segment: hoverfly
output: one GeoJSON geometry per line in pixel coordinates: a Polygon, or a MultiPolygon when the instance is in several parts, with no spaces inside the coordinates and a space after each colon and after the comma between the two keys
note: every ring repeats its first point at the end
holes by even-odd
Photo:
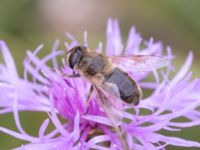
{"type": "MultiPolygon", "coordinates": [[[[168,59],[161,57],[156,56],[140,55],[124,56],[126,55],[116,56],[105,56],[95,51],[91,51],[87,48],[83,46],[76,46],[67,52],[67,62],[70,68],[74,70],[72,75],[67,76],[70,77],[86,77],[92,84],[89,96],[89,98],[93,90],[100,92],[102,94],[109,93],[120,99],[124,102],[130,104],[138,105],[141,98],[142,97],[142,93],[141,89],[135,80],[128,74],[124,68],[129,68],[133,72],[152,71],[159,68],[166,66],[168,63],[168,59]]],[[[104,102],[107,103],[109,102],[104,102]]]]}
{"type": "MultiPolygon", "coordinates": [[[[87,79],[91,83],[91,87],[86,100],[88,102],[93,91],[95,91],[99,99],[97,103],[101,106],[108,117],[113,124],[116,132],[120,132],[118,125],[119,122],[122,117],[122,111],[119,110],[123,108],[122,107],[124,102],[128,104],[138,105],[140,100],[142,96],[142,92],[140,87],[134,79],[128,74],[124,68],[129,68],[133,72],[150,71],[166,66],[168,63],[168,59],[160,57],[154,56],[139,55],[127,56],[105,56],[99,53],[94,51],[90,51],[87,47],[81,46],[76,46],[67,52],[67,62],[69,66],[73,71],[73,75],[69,75],[66,77],[83,77],[87,79]]],[[[118,137],[123,141],[126,148],[128,146],[124,141],[122,136],[118,137]]]]}

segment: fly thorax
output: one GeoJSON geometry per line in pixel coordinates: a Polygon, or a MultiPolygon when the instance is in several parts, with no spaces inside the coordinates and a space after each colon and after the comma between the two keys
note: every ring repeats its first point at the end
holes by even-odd
{"type": "Polygon", "coordinates": [[[104,67],[105,67],[106,63],[106,62],[101,55],[97,56],[94,56],[89,55],[82,57],[82,58],[79,63],[78,65],[80,69],[84,72],[88,73],[90,75],[94,75],[101,72],[104,67]]]}

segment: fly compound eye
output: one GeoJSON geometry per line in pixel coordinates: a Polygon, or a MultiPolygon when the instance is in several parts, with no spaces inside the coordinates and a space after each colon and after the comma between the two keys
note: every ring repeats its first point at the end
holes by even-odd
{"type": "Polygon", "coordinates": [[[84,49],[83,48],[85,47],[79,46],[76,47],[72,49],[70,54],[69,55],[69,60],[68,58],[69,63],[69,67],[72,69],[74,69],[74,67],[79,61],[82,56],[84,49]]]}
{"type": "Polygon", "coordinates": [[[83,46],[78,46],[74,48],[75,50],[75,52],[82,52],[80,53],[85,52],[87,51],[87,47],[83,46]]]}
{"type": "Polygon", "coordinates": [[[74,69],[74,67],[78,62],[81,56],[80,52],[73,52],[75,53],[71,53],[71,55],[69,57],[69,65],[71,69],[74,69]]]}
{"type": "Polygon", "coordinates": [[[78,46],[75,50],[75,51],[79,52],[77,51],[82,51],[82,50],[81,46],[78,46]]]}
{"type": "Polygon", "coordinates": [[[77,65],[80,59],[83,55],[83,54],[87,52],[87,48],[84,46],[77,46],[68,51],[68,55],[67,60],[68,64],[71,69],[74,69],[74,66],[77,65]]]}

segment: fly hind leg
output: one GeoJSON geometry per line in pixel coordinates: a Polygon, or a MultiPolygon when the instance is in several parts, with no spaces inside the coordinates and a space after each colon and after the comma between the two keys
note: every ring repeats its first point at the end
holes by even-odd
{"type": "Polygon", "coordinates": [[[89,102],[91,97],[94,90],[93,86],[91,84],[90,89],[85,101],[86,103],[86,107],[87,109],[85,113],[86,115],[89,111],[89,102]]]}
{"type": "Polygon", "coordinates": [[[86,99],[86,106],[89,106],[89,101],[92,95],[93,90],[94,90],[93,86],[90,86],[90,89],[86,99]]]}

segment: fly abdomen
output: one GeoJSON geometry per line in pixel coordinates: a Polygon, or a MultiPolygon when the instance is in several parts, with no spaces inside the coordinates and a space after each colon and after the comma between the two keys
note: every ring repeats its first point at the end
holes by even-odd
{"type": "Polygon", "coordinates": [[[132,102],[135,106],[136,105],[138,104],[141,97],[141,92],[140,88],[137,84],[128,74],[129,73],[124,72],[118,68],[114,68],[114,69],[111,74],[107,75],[104,80],[105,82],[109,82],[115,84],[119,90],[120,98],[127,103],[131,104],[132,102]]]}

